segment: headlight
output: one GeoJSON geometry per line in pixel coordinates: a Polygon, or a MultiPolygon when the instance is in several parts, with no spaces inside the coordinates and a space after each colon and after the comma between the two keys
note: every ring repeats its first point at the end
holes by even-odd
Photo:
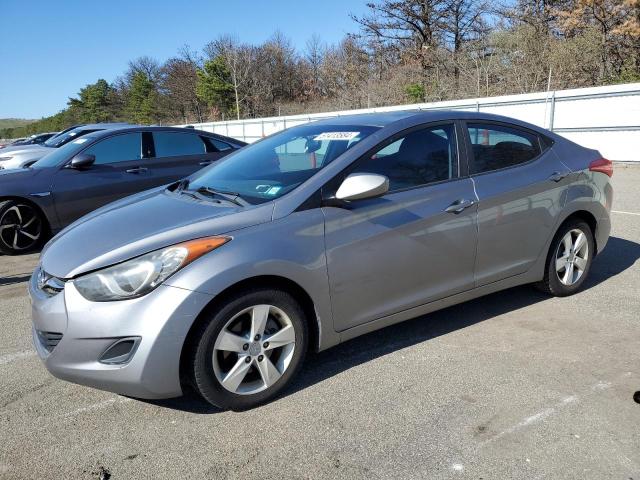
{"type": "Polygon", "coordinates": [[[5,161],[11,160],[12,158],[12,156],[7,156],[5,157],[0,157],[0,162],[5,161]]]}
{"type": "Polygon", "coordinates": [[[219,247],[231,239],[225,237],[209,237],[183,243],[152,252],[116,265],[74,279],[74,284],[79,293],[88,300],[96,302],[101,302],[131,299],[146,295],[179,270],[201,256],[219,247]]]}

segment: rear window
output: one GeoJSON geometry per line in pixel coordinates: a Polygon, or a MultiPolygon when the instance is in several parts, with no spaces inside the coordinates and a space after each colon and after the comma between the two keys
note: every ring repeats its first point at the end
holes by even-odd
{"type": "Polygon", "coordinates": [[[216,139],[211,137],[207,137],[207,140],[214,146],[215,150],[221,152],[233,149],[233,147],[229,144],[216,139]]]}

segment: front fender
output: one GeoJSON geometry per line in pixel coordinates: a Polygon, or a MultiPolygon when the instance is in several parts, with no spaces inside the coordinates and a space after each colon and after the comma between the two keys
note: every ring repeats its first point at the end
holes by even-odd
{"type": "Polygon", "coordinates": [[[214,296],[243,281],[262,276],[275,276],[284,278],[295,283],[307,293],[313,302],[317,316],[319,336],[319,348],[324,349],[339,343],[339,337],[334,330],[326,263],[324,236],[324,216],[318,208],[294,213],[278,220],[231,232],[232,240],[218,249],[202,257],[169,279],[165,284],[214,296]]]}

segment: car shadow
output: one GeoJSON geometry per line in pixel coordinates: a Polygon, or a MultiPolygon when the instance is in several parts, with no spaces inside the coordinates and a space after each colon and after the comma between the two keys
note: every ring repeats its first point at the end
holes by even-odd
{"type": "Polygon", "coordinates": [[[4,277],[0,275],[0,286],[7,286],[21,283],[26,282],[31,278],[31,274],[20,274],[14,275],[4,277]]]}
{"type": "MultiPolygon", "coordinates": [[[[283,398],[352,368],[401,349],[439,337],[484,321],[508,312],[532,305],[551,298],[528,284],[495,293],[438,311],[364,335],[317,354],[310,354],[306,360],[302,370],[289,388],[279,398],[283,398]]],[[[640,257],[640,244],[612,236],[606,248],[595,260],[584,289],[592,288],[606,280],[619,274],[632,266],[640,257]]],[[[192,391],[182,397],[168,400],[144,401],[161,407],[201,414],[210,414],[222,411],[213,407],[192,391]]]]}

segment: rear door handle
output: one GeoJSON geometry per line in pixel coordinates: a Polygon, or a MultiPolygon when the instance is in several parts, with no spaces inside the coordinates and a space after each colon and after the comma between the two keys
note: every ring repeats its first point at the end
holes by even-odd
{"type": "Polygon", "coordinates": [[[211,164],[212,162],[213,164],[213,160],[206,160],[208,161],[203,161],[199,162],[199,165],[202,166],[206,166],[211,164]]]}
{"type": "Polygon", "coordinates": [[[126,170],[126,173],[134,174],[138,174],[147,172],[148,170],[147,168],[141,167],[138,167],[134,168],[126,170]]]}
{"type": "Polygon", "coordinates": [[[549,180],[556,182],[558,182],[565,178],[568,174],[568,172],[557,172],[558,171],[555,172],[549,176],[549,180]]]}
{"type": "Polygon", "coordinates": [[[465,209],[474,205],[476,201],[464,199],[461,199],[454,202],[445,209],[445,212],[457,214],[465,210],[465,209]]]}

